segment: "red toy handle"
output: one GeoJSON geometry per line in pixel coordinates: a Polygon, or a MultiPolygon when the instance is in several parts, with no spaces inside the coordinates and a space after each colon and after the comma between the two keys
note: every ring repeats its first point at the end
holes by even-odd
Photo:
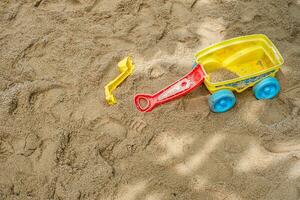
{"type": "Polygon", "coordinates": [[[153,95],[147,94],[137,94],[134,98],[134,103],[139,111],[144,112],[149,112],[153,110],[156,106],[163,104],[172,100],[180,97],[190,92],[197,87],[203,83],[205,76],[201,65],[197,65],[192,71],[177,81],[162,90],[158,92],[153,95]]]}

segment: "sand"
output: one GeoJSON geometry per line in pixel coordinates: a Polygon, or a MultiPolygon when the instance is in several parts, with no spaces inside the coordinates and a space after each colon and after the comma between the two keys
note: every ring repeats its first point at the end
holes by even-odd
{"type": "Polygon", "coordinates": [[[209,74],[211,82],[215,83],[218,82],[230,80],[234,79],[238,77],[239,77],[239,76],[232,72],[227,69],[223,68],[225,69],[219,69],[214,71],[209,74]]]}
{"type": "Polygon", "coordinates": [[[300,0],[184,0],[180,1],[150,0],[1,0],[0,5],[0,195],[1,200],[53,199],[102,200],[205,200],[250,200],[254,199],[275,200],[299,200],[300,180],[300,53],[300,0]],[[225,114],[214,114],[209,111],[207,100],[209,92],[202,86],[183,98],[160,107],[149,113],[139,113],[132,103],[134,94],[156,92],[179,78],[191,70],[195,52],[214,43],[230,38],[255,33],[265,33],[276,45],[287,61],[278,76],[283,90],[279,97],[272,100],[256,101],[250,89],[237,96],[237,105],[225,114]],[[104,85],[118,75],[117,63],[127,55],[132,55],[137,70],[114,93],[118,101],[118,105],[108,106],[105,101],[104,85]]]}

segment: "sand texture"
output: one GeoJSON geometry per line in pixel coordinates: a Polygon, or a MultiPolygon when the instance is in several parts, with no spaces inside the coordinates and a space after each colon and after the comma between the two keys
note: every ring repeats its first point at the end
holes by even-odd
{"type": "Polygon", "coordinates": [[[0,200],[7,200],[226,200],[298,200],[300,196],[300,91],[300,0],[95,0],[0,0],[0,200]],[[278,76],[282,87],[281,95],[273,100],[257,101],[250,90],[237,95],[237,105],[227,113],[217,114],[210,112],[207,101],[209,93],[203,85],[185,97],[157,108],[150,113],[139,113],[133,104],[133,96],[138,93],[154,93],[178,79],[191,70],[194,55],[198,50],[225,39],[255,33],[264,33],[276,44],[286,61],[278,76]],[[133,75],[114,91],[118,104],[109,107],[105,101],[104,86],[119,74],[117,63],[128,55],[132,56],[136,67],[133,75]]]}
{"type": "Polygon", "coordinates": [[[235,74],[235,73],[232,72],[227,69],[223,68],[224,69],[220,69],[216,70],[209,74],[210,78],[211,78],[211,82],[215,83],[216,82],[226,81],[229,80],[234,79],[238,77],[240,77],[235,74]]]}

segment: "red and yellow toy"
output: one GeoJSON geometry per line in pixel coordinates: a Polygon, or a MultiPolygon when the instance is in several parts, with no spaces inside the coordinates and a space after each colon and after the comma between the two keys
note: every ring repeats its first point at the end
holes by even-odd
{"type": "Polygon", "coordinates": [[[280,53],[273,43],[264,35],[260,34],[252,35],[235,38],[221,42],[212,46],[199,51],[196,55],[196,62],[192,71],[182,78],[169,86],[153,95],[145,94],[139,94],[134,97],[134,102],[138,110],[144,112],[149,112],[155,107],[180,97],[190,92],[204,82],[207,88],[212,94],[209,99],[209,105],[212,111],[218,113],[227,111],[235,105],[236,99],[233,91],[238,92],[243,92],[248,88],[253,86],[253,93],[257,99],[270,99],[276,97],[280,90],[280,85],[278,81],[275,77],[276,71],[277,73],[283,63],[283,59],[280,53]],[[226,70],[235,75],[235,77],[228,80],[213,82],[211,79],[211,74],[219,70],[226,70]]]}
{"type": "Polygon", "coordinates": [[[138,110],[142,112],[149,112],[155,108],[157,106],[163,104],[172,100],[176,98],[178,98],[190,92],[197,87],[203,83],[204,79],[204,73],[202,68],[199,64],[189,73],[176,82],[165,88],[155,94],[151,95],[147,94],[139,94],[134,97],[134,102],[138,110]]]}

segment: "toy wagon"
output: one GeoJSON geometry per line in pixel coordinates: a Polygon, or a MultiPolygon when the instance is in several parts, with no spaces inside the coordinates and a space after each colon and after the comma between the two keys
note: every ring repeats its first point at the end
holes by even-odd
{"type": "Polygon", "coordinates": [[[264,35],[258,34],[240,37],[224,41],[199,51],[196,55],[196,61],[191,72],[171,85],[153,95],[145,94],[139,94],[134,97],[134,102],[139,111],[148,112],[158,105],[165,103],[188,93],[204,82],[205,85],[212,95],[209,98],[208,102],[212,111],[218,113],[227,111],[235,105],[236,99],[233,90],[239,93],[253,86],[253,93],[257,99],[270,99],[275,97],[280,91],[280,85],[275,76],[283,63],[283,59],[275,45],[264,35]],[[223,79],[214,79],[214,73],[217,73],[223,79]]]}

